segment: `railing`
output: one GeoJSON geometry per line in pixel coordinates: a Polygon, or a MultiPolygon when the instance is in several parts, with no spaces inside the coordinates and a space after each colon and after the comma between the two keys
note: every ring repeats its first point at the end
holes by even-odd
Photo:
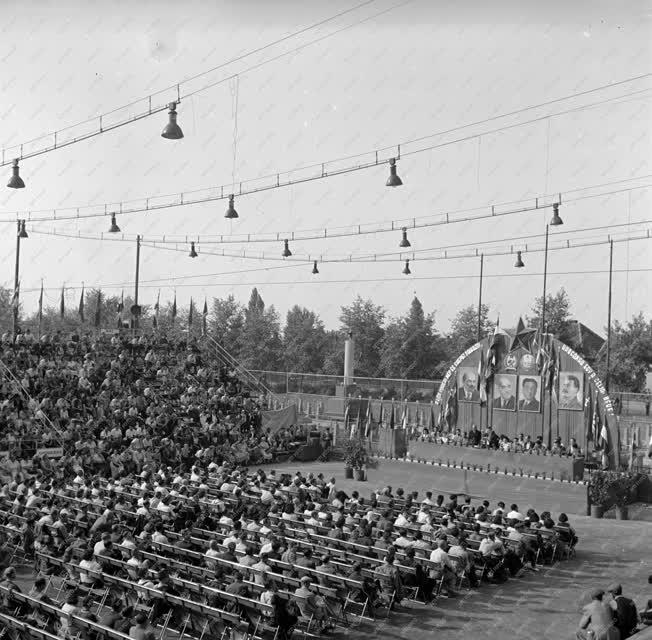
{"type": "MultiPolygon", "coordinates": [[[[347,388],[347,393],[356,397],[361,396],[365,398],[394,400],[398,401],[410,401],[431,402],[435,397],[441,381],[353,377],[347,388]]],[[[338,387],[343,387],[344,376],[256,370],[249,371],[271,390],[277,394],[300,393],[329,396],[336,396],[338,387]]]]}

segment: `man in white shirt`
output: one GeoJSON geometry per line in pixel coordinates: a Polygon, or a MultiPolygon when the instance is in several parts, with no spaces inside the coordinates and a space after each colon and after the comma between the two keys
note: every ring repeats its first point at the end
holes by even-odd
{"type": "Polygon", "coordinates": [[[458,594],[452,590],[456,580],[455,570],[446,550],[448,543],[444,540],[439,540],[436,547],[432,552],[430,556],[430,560],[438,565],[431,572],[431,577],[437,580],[443,578],[443,584],[446,590],[446,595],[453,597],[458,594]]]}
{"type": "Polygon", "coordinates": [[[512,504],[510,508],[510,512],[506,516],[508,520],[515,519],[521,521],[525,520],[525,516],[521,513],[518,511],[518,507],[516,504],[512,504]]]}

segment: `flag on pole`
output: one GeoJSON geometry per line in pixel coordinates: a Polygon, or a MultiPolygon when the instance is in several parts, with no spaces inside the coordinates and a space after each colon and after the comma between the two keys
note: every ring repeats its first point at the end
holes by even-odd
{"type": "Polygon", "coordinates": [[[358,404],[358,409],[356,422],[355,429],[355,433],[356,435],[362,433],[362,425],[363,417],[361,413],[361,405],[362,401],[360,397],[358,404]]]}
{"type": "Polygon", "coordinates": [[[94,316],[94,326],[98,329],[101,325],[101,299],[102,297],[101,290],[98,290],[95,313],[94,316]]]}
{"type": "Polygon", "coordinates": [[[207,300],[205,296],[204,308],[203,306],[202,317],[202,334],[204,337],[207,333],[207,319],[208,313],[207,300]]]}
{"type": "Polygon", "coordinates": [[[176,292],[175,290],[174,297],[171,312],[172,321],[174,322],[176,318],[177,314],[177,305],[176,296],[176,292]]]}
{"type": "Polygon", "coordinates": [[[350,406],[348,402],[345,409],[344,418],[344,425],[345,431],[348,427],[349,418],[350,410],[350,406]]]}
{"type": "Polygon", "coordinates": [[[153,327],[154,329],[158,328],[158,319],[160,307],[160,288],[157,295],[157,297],[156,302],[154,306],[153,327]]]}
{"type": "Polygon", "coordinates": [[[592,397],[590,391],[585,398],[584,409],[584,416],[585,426],[586,440],[587,442],[593,440],[592,433],[593,412],[592,409],[592,397]]]}
{"type": "Polygon", "coordinates": [[[559,373],[561,368],[561,355],[559,350],[555,350],[553,346],[552,350],[556,352],[556,358],[552,357],[549,366],[550,394],[555,403],[558,404],[557,390],[559,373]]]}
{"type": "Polygon", "coordinates": [[[378,424],[380,428],[384,428],[385,426],[384,405],[382,398],[381,398],[379,411],[378,424]]]}
{"type": "Polygon", "coordinates": [[[82,284],[82,289],[80,297],[79,305],[78,310],[78,314],[82,323],[84,323],[85,319],[84,314],[84,284],[82,284]]]}
{"type": "Polygon", "coordinates": [[[598,438],[600,434],[600,429],[601,419],[599,402],[598,393],[596,389],[593,411],[592,430],[592,438],[595,444],[598,445],[598,438]]]}
{"type": "Polygon", "coordinates": [[[15,288],[12,299],[12,304],[11,302],[12,309],[17,310],[19,305],[19,298],[20,282],[18,282],[15,288]]]}
{"type": "Polygon", "coordinates": [[[431,401],[427,419],[425,427],[430,431],[435,427],[434,401],[431,401]]]}
{"type": "Polygon", "coordinates": [[[478,366],[479,395],[481,404],[485,404],[487,401],[487,381],[485,375],[486,371],[485,368],[484,355],[484,351],[480,348],[480,356],[478,366]]]}
{"type": "Polygon", "coordinates": [[[406,402],[405,400],[402,413],[401,423],[401,427],[404,431],[407,430],[408,422],[408,416],[409,412],[407,404],[407,400],[406,402]]]}
{"type": "Polygon", "coordinates": [[[121,294],[121,299],[117,307],[117,312],[118,314],[122,314],[124,310],[124,291],[122,291],[121,294]]]}
{"type": "Polygon", "coordinates": [[[367,408],[365,426],[365,438],[369,438],[371,434],[372,418],[371,399],[370,397],[368,401],[367,408]]]}
{"type": "Polygon", "coordinates": [[[188,318],[188,321],[189,329],[192,329],[193,319],[193,301],[191,296],[188,318]]]}
{"type": "Polygon", "coordinates": [[[43,314],[43,281],[41,281],[41,286],[39,299],[38,308],[38,318],[40,324],[42,322],[43,314]]]}
{"type": "Polygon", "coordinates": [[[395,429],[395,408],[394,399],[392,399],[390,411],[389,422],[389,428],[393,430],[395,429]]]}
{"type": "Polygon", "coordinates": [[[60,304],[60,316],[63,320],[64,317],[65,309],[65,304],[64,295],[65,287],[62,287],[61,293],[60,304]]]}

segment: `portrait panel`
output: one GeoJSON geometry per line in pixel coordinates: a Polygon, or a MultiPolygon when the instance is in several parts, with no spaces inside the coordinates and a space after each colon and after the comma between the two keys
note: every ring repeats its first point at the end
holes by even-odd
{"type": "Polygon", "coordinates": [[[511,374],[496,374],[493,386],[493,408],[497,410],[516,411],[517,401],[517,375],[511,374]]]}
{"type": "Polygon", "coordinates": [[[584,377],[583,372],[573,371],[561,371],[559,375],[559,409],[582,411],[584,407],[584,377]]]}
{"type": "Polygon", "coordinates": [[[476,367],[459,367],[457,373],[458,399],[459,402],[480,402],[480,398],[478,386],[478,373],[476,367]]]}
{"type": "Polygon", "coordinates": [[[518,410],[526,412],[540,412],[541,408],[541,377],[537,375],[518,375],[518,410]]]}

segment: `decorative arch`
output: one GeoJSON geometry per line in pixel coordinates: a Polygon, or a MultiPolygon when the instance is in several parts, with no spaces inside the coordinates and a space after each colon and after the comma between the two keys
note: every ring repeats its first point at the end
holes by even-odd
{"type": "Polygon", "coordinates": [[[482,429],[490,426],[500,435],[505,434],[511,439],[522,434],[535,438],[540,436],[549,448],[558,436],[565,445],[574,437],[583,451],[596,454],[605,468],[618,469],[620,448],[618,422],[612,403],[601,380],[586,360],[567,345],[548,334],[541,335],[538,331],[521,328],[514,335],[499,328],[491,335],[467,349],[454,361],[445,374],[435,400],[440,416],[439,424],[446,430],[458,428],[465,432],[474,424],[482,429]]]}

